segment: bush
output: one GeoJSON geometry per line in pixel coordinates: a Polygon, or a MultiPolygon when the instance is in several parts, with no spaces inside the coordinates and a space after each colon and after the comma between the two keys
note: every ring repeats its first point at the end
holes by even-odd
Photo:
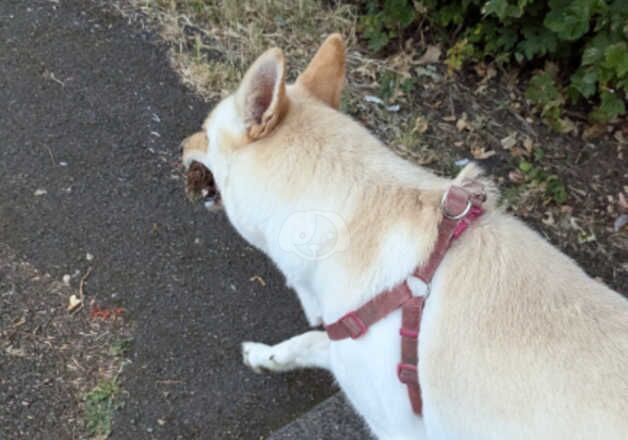
{"type": "Polygon", "coordinates": [[[625,97],[628,90],[628,0],[424,0],[420,1],[402,0],[365,0],[366,15],[361,20],[362,34],[367,40],[371,49],[377,51],[387,46],[391,40],[402,36],[426,21],[443,36],[452,35],[447,60],[450,70],[458,70],[467,62],[490,58],[500,65],[515,63],[533,68],[545,65],[543,69],[531,78],[526,95],[540,110],[545,120],[557,129],[566,126],[560,115],[566,102],[574,103],[585,102],[591,106],[590,119],[594,122],[608,122],[625,113],[625,97]]]}

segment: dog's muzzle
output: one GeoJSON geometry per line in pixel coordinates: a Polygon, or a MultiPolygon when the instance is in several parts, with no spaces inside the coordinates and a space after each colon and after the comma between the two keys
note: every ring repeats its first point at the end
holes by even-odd
{"type": "Polygon", "coordinates": [[[199,162],[193,161],[188,168],[186,172],[186,195],[192,200],[202,200],[206,207],[210,208],[215,206],[219,206],[221,202],[221,196],[215,182],[213,174],[209,169],[199,162]]]}

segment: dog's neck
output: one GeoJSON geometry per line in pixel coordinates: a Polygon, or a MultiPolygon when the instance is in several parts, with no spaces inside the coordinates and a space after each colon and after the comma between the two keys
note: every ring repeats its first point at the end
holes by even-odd
{"type": "MultiPolygon", "coordinates": [[[[320,323],[316,318],[331,322],[374,297],[380,292],[392,287],[408,277],[416,267],[426,261],[436,240],[439,215],[439,202],[444,190],[421,190],[400,186],[372,186],[347,197],[343,206],[334,207],[333,211],[320,210],[297,220],[310,223],[315,229],[327,226],[337,229],[328,246],[318,255],[303,255],[298,248],[286,253],[286,245],[270,246],[266,250],[287,277],[288,284],[296,289],[310,324],[320,323]]],[[[305,238],[315,242],[326,237],[312,236],[305,238]]],[[[269,228],[274,230],[268,238],[276,234],[276,228],[269,228]]],[[[323,236],[327,231],[323,229],[319,231],[323,236]]],[[[290,224],[280,226],[290,228],[290,224]]]]}

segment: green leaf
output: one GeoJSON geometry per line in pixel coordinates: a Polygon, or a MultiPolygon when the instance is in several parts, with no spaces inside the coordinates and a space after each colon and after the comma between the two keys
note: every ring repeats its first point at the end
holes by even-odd
{"type": "Polygon", "coordinates": [[[525,39],[520,42],[517,47],[523,52],[528,60],[532,60],[537,55],[543,56],[549,53],[555,52],[557,47],[557,39],[554,33],[540,26],[525,26],[521,31],[525,39]]]}
{"type": "Polygon", "coordinates": [[[546,15],[543,23],[545,27],[557,34],[560,39],[568,41],[573,41],[578,39],[584,35],[589,29],[589,24],[591,16],[591,0],[574,0],[568,5],[564,5],[564,2],[550,2],[551,11],[546,15]],[[560,7],[556,7],[558,3],[560,3],[560,7]]]}
{"type": "Polygon", "coordinates": [[[392,29],[399,27],[399,28],[403,29],[410,25],[415,19],[415,15],[416,13],[412,3],[407,0],[385,0],[382,15],[383,21],[387,28],[392,29]]]}
{"type": "Polygon", "coordinates": [[[615,71],[618,77],[623,77],[628,71],[628,45],[624,42],[620,42],[607,47],[604,53],[604,66],[615,71]]]}
{"type": "Polygon", "coordinates": [[[507,0],[489,0],[483,5],[482,11],[485,15],[489,15],[493,14],[497,16],[501,20],[507,17],[508,10],[510,5],[509,5],[507,0]]]}
{"type": "Polygon", "coordinates": [[[586,98],[589,98],[594,95],[597,89],[597,82],[598,78],[597,74],[595,70],[591,68],[586,69],[581,67],[570,78],[571,84],[569,85],[579,92],[579,94],[586,98]]]}
{"type": "Polygon", "coordinates": [[[528,85],[526,92],[526,98],[537,104],[548,104],[557,101],[561,101],[562,97],[551,75],[547,72],[543,72],[532,77],[528,85]]]}
{"type": "Polygon", "coordinates": [[[593,38],[585,48],[582,57],[582,65],[586,66],[595,64],[602,60],[604,53],[606,49],[610,43],[608,34],[604,33],[600,33],[593,38]]]}
{"type": "Polygon", "coordinates": [[[567,200],[567,192],[565,186],[558,176],[554,175],[550,175],[546,181],[546,194],[558,204],[563,205],[567,200]]]}
{"type": "Polygon", "coordinates": [[[606,90],[601,93],[601,100],[600,104],[591,114],[592,119],[597,122],[607,122],[624,113],[625,113],[625,105],[622,99],[615,93],[606,90]]]}
{"type": "Polygon", "coordinates": [[[527,173],[531,171],[533,167],[531,163],[524,160],[522,160],[519,164],[519,168],[522,172],[527,173]]]}

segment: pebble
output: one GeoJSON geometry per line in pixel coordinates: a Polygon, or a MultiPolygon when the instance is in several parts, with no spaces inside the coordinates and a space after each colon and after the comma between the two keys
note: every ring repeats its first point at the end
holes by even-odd
{"type": "Polygon", "coordinates": [[[45,195],[47,194],[47,190],[41,188],[34,191],[34,196],[40,196],[45,195]]]}
{"type": "Polygon", "coordinates": [[[71,276],[68,274],[64,274],[62,278],[64,284],[69,286],[70,284],[71,276]]]}

